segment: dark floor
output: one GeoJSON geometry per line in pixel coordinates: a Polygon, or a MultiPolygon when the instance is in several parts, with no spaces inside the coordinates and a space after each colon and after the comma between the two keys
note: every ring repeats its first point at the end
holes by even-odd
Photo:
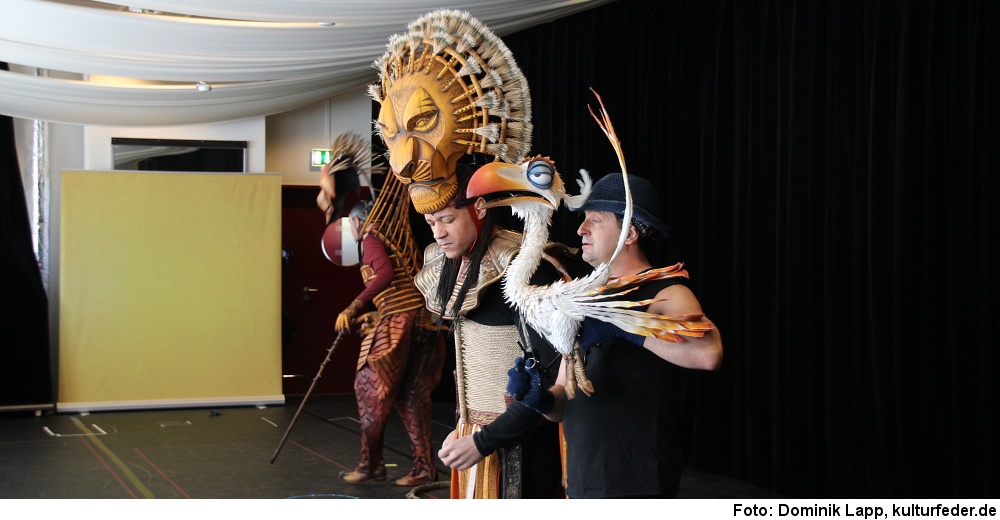
{"type": "MultiPolygon", "coordinates": [[[[387,432],[385,459],[390,477],[386,482],[342,483],[337,473],[354,468],[360,449],[359,426],[353,396],[311,396],[273,463],[270,462],[301,401],[291,397],[285,406],[52,414],[0,413],[0,499],[169,498],[224,499],[327,498],[406,498],[411,489],[388,484],[409,471],[410,449],[399,419],[393,418],[387,432]]],[[[771,493],[729,478],[688,471],[681,483],[681,498],[772,498],[771,493]]],[[[452,403],[435,404],[434,443],[439,446],[455,420],[452,403]]],[[[410,498],[448,498],[447,487],[427,489],[410,498]]],[[[438,461],[439,473],[445,481],[450,474],[438,461]]]]}

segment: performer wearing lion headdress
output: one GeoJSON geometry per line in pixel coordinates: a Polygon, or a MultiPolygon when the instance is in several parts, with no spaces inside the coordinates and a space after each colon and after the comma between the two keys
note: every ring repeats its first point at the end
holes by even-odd
{"type": "MultiPolygon", "coordinates": [[[[460,498],[562,497],[558,426],[505,395],[507,372],[525,351],[555,371],[558,363],[554,350],[533,329],[522,325],[516,311],[503,298],[500,279],[519,250],[521,235],[497,226],[498,210],[477,208],[475,200],[467,200],[464,185],[471,173],[470,162],[495,159],[517,164],[529,151],[532,130],[530,98],[527,83],[504,43],[483,24],[464,12],[434,11],[409,24],[409,32],[391,37],[385,54],[375,62],[381,80],[369,90],[380,106],[376,130],[387,146],[391,173],[405,186],[416,210],[423,214],[436,239],[424,252],[424,264],[415,281],[431,312],[451,322],[456,350],[457,425],[438,452],[443,462],[452,468],[452,497],[460,498]]],[[[535,283],[548,283],[563,276],[554,264],[542,262],[535,283]]]]}

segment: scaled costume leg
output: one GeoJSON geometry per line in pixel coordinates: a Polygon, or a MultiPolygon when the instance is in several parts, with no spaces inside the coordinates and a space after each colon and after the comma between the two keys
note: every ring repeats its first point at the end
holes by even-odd
{"type": "Polygon", "coordinates": [[[355,388],[359,417],[361,424],[361,459],[355,470],[341,475],[345,481],[356,483],[371,479],[384,480],[386,475],[383,457],[384,441],[384,432],[391,408],[391,395],[392,385],[379,380],[377,373],[366,364],[356,375],[355,388]]]}
{"type": "Polygon", "coordinates": [[[409,366],[396,402],[396,409],[402,420],[413,447],[413,464],[411,472],[406,476],[397,480],[396,484],[409,486],[437,480],[437,476],[431,432],[432,408],[431,393],[439,382],[443,368],[445,353],[444,337],[436,331],[417,325],[414,332],[409,366]]]}
{"type": "Polygon", "coordinates": [[[361,427],[362,446],[361,461],[355,470],[341,476],[347,482],[360,482],[371,479],[384,480],[385,470],[383,457],[385,428],[409,359],[410,342],[415,312],[410,311],[383,317],[374,331],[363,340],[358,370],[355,380],[355,390],[361,427]]]}

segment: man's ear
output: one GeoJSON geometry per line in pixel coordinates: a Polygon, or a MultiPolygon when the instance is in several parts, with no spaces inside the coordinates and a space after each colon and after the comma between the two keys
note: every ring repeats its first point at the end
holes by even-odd
{"type": "Polygon", "coordinates": [[[477,219],[481,221],[485,218],[486,214],[486,209],[481,208],[485,201],[483,197],[479,197],[475,202],[476,212],[477,219]]]}
{"type": "Polygon", "coordinates": [[[630,224],[629,226],[629,230],[627,234],[625,244],[633,244],[638,242],[639,238],[639,233],[637,229],[634,225],[630,224]]]}

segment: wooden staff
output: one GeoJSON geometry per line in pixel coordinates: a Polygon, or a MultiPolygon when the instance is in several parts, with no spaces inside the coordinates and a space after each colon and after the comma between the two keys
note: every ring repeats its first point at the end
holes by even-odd
{"type": "Polygon", "coordinates": [[[320,378],[336,347],[344,336],[347,331],[346,329],[340,331],[328,351],[326,357],[321,364],[317,373],[313,379],[311,384],[291,421],[286,430],[281,440],[270,459],[270,463],[273,464],[286,441],[294,425],[302,411],[305,405],[307,400],[313,391],[317,382],[320,378]]]}

